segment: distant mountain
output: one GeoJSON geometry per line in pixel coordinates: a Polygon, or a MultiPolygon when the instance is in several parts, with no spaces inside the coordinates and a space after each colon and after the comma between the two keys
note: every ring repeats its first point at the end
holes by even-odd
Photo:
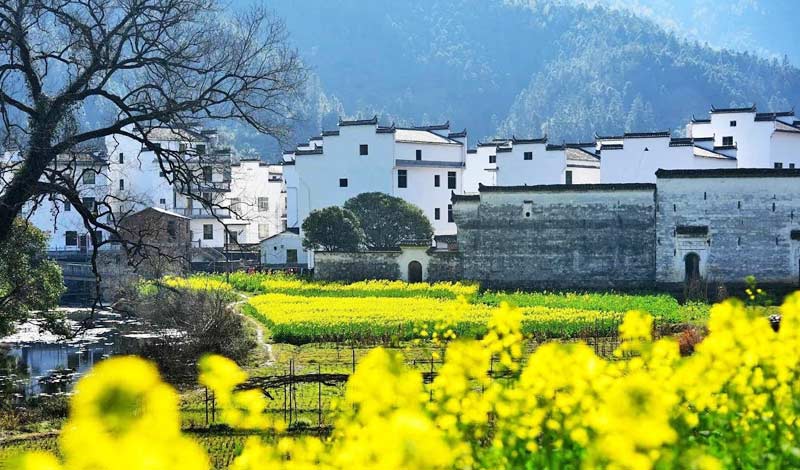
{"type": "Polygon", "coordinates": [[[380,1],[276,0],[270,4],[287,23],[293,41],[317,78],[304,110],[310,118],[303,131],[318,131],[317,126],[334,122],[337,112],[352,117],[379,114],[384,122],[421,124],[449,120],[457,127],[467,127],[472,141],[499,135],[533,136],[547,133],[553,141],[590,138],[595,131],[602,133],[681,127],[693,113],[704,113],[712,103],[721,106],[758,103],[760,110],[783,109],[800,102],[800,71],[789,63],[745,53],[720,50],[684,40],[651,21],[622,10],[555,0],[405,0],[401,2],[380,1]]]}

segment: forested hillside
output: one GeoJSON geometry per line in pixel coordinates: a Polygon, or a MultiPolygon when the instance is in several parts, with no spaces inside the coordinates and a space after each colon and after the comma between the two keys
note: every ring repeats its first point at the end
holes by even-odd
{"type": "Polygon", "coordinates": [[[454,126],[469,128],[471,140],[500,134],[539,135],[547,132],[552,140],[590,138],[594,132],[680,128],[693,113],[703,114],[712,103],[721,106],[758,103],[761,110],[784,108],[800,103],[800,70],[787,63],[762,59],[752,54],[716,50],[679,39],[651,22],[624,12],[551,0],[406,0],[402,2],[304,0],[301,8],[292,0],[279,0],[271,5],[285,18],[293,41],[315,75],[304,110],[309,118],[296,137],[305,138],[319,126],[333,124],[340,113],[350,116],[379,114],[386,122],[425,123],[450,119],[454,126]]]}

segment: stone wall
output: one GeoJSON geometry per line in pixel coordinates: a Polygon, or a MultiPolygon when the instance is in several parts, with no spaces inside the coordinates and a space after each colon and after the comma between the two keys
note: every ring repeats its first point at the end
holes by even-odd
{"type": "Polygon", "coordinates": [[[655,184],[618,184],[612,185],[482,187],[480,196],[455,197],[455,217],[458,228],[458,244],[462,255],[463,279],[478,281],[489,288],[620,289],[651,288],[655,279],[655,184]]]}
{"type": "Polygon", "coordinates": [[[657,208],[657,280],[662,287],[683,285],[686,275],[685,258],[691,253],[698,254],[701,279],[710,284],[743,284],[745,276],[754,275],[759,283],[797,286],[800,282],[800,240],[792,240],[792,232],[800,229],[800,170],[722,170],[701,172],[671,171],[660,171],[658,175],[657,208]]]}
{"type": "Polygon", "coordinates": [[[329,281],[344,281],[351,282],[372,279],[388,279],[392,280],[401,279],[401,274],[398,261],[401,254],[401,251],[343,252],[329,252],[317,251],[314,255],[315,262],[314,279],[329,281]]]}
{"type": "Polygon", "coordinates": [[[463,278],[462,254],[456,251],[429,251],[430,260],[428,267],[428,282],[449,281],[456,281],[463,278]]]}

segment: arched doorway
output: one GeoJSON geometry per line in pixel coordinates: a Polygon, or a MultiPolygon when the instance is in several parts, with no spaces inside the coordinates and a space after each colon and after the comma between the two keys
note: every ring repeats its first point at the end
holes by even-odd
{"type": "Polygon", "coordinates": [[[685,282],[688,284],[699,281],[700,279],[700,256],[696,253],[691,252],[687,254],[684,259],[685,267],[685,282]]]}
{"type": "Polygon", "coordinates": [[[408,281],[412,283],[422,282],[422,264],[418,261],[411,261],[408,266],[408,281]]]}

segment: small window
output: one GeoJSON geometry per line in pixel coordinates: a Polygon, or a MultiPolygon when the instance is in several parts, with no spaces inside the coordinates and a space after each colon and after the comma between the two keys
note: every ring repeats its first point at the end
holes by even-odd
{"type": "Polygon", "coordinates": [[[774,164],[774,168],[777,169],[782,169],[783,167],[783,163],[781,162],[775,162],[774,164]]]}
{"type": "Polygon", "coordinates": [[[121,190],[125,190],[125,183],[124,179],[120,179],[119,182],[119,189],[121,190]]]}
{"type": "Polygon", "coordinates": [[[524,160],[528,160],[529,161],[533,159],[533,155],[531,151],[527,151],[529,152],[524,152],[524,160]]]}
{"type": "Polygon", "coordinates": [[[205,166],[202,168],[203,176],[203,181],[208,183],[213,181],[212,180],[213,176],[213,171],[211,166],[205,166]]]}
{"type": "Polygon", "coordinates": [[[422,160],[422,151],[421,149],[417,149],[416,152],[416,160],[422,160]]]}
{"type": "Polygon", "coordinates": [[[398,188],[407,188],[407,170],[398,170],[397,177],[397,182],[398,188]]]}
{"type": "Polygon", "coordinates": [[[213,225],[211,224],[204,224],[203,227],[203,239],[206,240],[213,240],[213,225]]]}
{"type": "Polygon", "coordinates": [[[197,155],[204,155],[206,152],[206,146],[203,144],[197,144],[195,148],[197,155]]]}
{"type": "Polygon", "coordinates": [[[340,178],[339,181],[339,187],[348,187],[348,179],[346,178],[340,178]]]}
{"type": "Polygon", "coordinates": [[[179,143],[179,152],[185,152],[187,149],[187,144],[185,143],[179,143]]]}
{"type": "Polygon", "coordinates": [[[496,155],[490,155],[489,158],[489,163],[492,164],[496,163],[496,155]]]}
{"type": "Polygon", "coordinates": [[[70,212],[71,210],[71,204],[69,201],[65,201],[64,204],[64,211],[66,212],[70,212]]]}
{"type": "Polygon", "coordinates": [[[456,172],[448,172],[448,189],[456,189],[456,172]]]}
{"type": "Polygon", "coordinates": [[[440,220],[440,208],[435,208],[434,211],[434,219],[436,220],[440,220]]]}
{"type": "Polygon", "coordinates": [[[176,226],[176,222],[172,220],[171,220],[167,222],[167,232],[169,237],[174,239],[176,237],[177,231],[176,226]]]}
{"type": "Polygon", "coordinates": [[[160,200],[160,204],[163,206],[166,206],[166,200],[165,198],[161,198],[160,200]]]}
{"type": "Polygon", "coordinates": [[[361,156],[365,156],[368,155],[369,150],[368,145],[369,144],[360,144],[359,149],[359,153],[361,156]]]}
{"type": "Polygon", "coordinates": [[[452,204],[449,204],[448,207],[448,222],[450,223],[454,222],[453,212],[453,208],[452,204]]]}
{"type": "Polygon", "coordinates": [[[737,121],[733,120],[731,120],[730,123],[730,127],[736,127],[737,125],[737,121]]]}
{"type": "Polygon", "coordinates": [[[434,175],[434,186],[436,187],[440,187],[440,175],[434,175]]]}
{"type": "Polygon", "coordinates": [[[228,231],[230,232],[226,232],[228,243],[233,244],[237,244],[238,242],[238,238],[239,232],[235,231],[228,231]]]}
{"type": "Polygon", "coordinates": [[[268,237],[269,235],[269,225],[267,224],[258,224],[258,235],[260,240],[262,240],[268,237]]]}
{"type": "Polygon", "coordinates": [[[84,184],[91,185],[95,184],[96,179],[95,171],[91,170],[86,172],[83,175],[82,180],[84,184]]]}
{"type": "Polygon", "coordinates": [[[789,168],[791,169],[795,169],[795,163],[789,163],[789,168]]]}
{"type": "Polygon", "coordinates": [[[724,136],[722,140],[722,145],[725,146],[733,146],[733,137],[731,136],[724,136]]]}
{"type": "Polygon", "coordinates": [[[97,210],[95,198],[93,197],[85,197],[83,198],[82,199],[82,203],[85,208],[89,211],[94,212],[97,210]]]}
{"type": "MultiPolygon", "coordinates": [[[[241,212],[241,203],[240,198],[231,198],[229,202],[229,206],[230,210],[237,214],[241,212]]],[[[259,206],[259,210],[261,210],[260,205],[259,206]]]]}
{"type": "Polygon", "coordinates": [[[124,155],[121,151],[118,155],[118,163],[123,164],[124,162],[124,155]]]}
{"type": "Polygon", "coordinates": [[[159,174],[160,177],[165,177],[165,173],[164,171],[160,171],[159,174]]]}
{"type": "Polygon", "coordinates": [[[297,249],[287,249],[286,252],[286,260],[287,264],[296,264],[298,261],[298,253],[297,249]]]}
{"type": "Polygon", "coordinates": [[[201,195],[202,202],[209,204],[213,203],[213,194],[210,192],[202,192],[201,195]]]}
{"type": "Polygon", "coordinates": [[[161,143],[154,143],[152,144],[155,149],[160,150],[162,147],[161,143]]]}
{"type": "MultiPolygon", "coordinates": [[[[258,202],[258,209],[260,212],[264,212],[269,210],[269,198],[267,197],[258,197],[257,204],[258,202]]],[[[347,185],[345,182],[345,186],[347,185]]],[[[238,199],[237,202],[238,204],[238,199]]]]}
{"type": "Polygon", "coordinates": [[[65,245],[68,246],[77,246],[78,238],[77,232],[75,231],[66,231],[65,234],[65,245]]]}
{"type": "Polygon", "coordinates": [[[573,184],[573,173],[571,170],[567,170],[565,173],[565,184],[569,185],[573,184]]]}

